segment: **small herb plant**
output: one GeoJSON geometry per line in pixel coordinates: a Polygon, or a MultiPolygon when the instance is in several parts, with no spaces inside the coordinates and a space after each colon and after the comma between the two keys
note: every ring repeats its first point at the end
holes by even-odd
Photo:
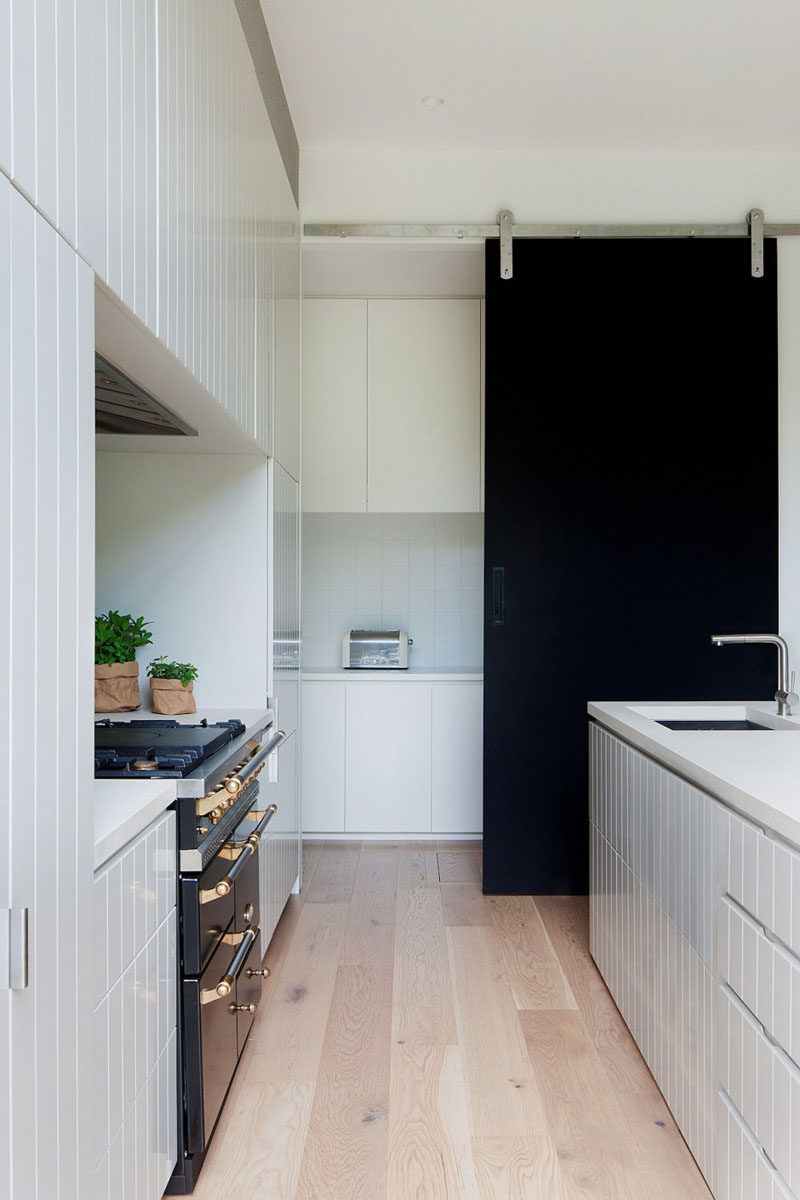
{"type": "Polygon", "coordinates": [[[186,687],[198,677],[198,669],[190,663],[166,662],[166,656],[162,655],[151,662],[146,670],[148,678],[165,679],[175,679],[180,680],[182,686],[186,687]]]}
{"type": "Polygon", "coordinates": [[[137,648],[152,642],[152,636],[143,617],[134,618],[129,614],[121,614],[113,609],[107,613],[95,617],[95,664],[102,665],[131,662],[135,660],[137,648]]]}

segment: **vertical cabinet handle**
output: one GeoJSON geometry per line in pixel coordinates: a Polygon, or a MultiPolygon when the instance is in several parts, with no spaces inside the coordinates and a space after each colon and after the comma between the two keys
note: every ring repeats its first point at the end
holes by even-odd
{"type": "Polygon", "coordinates": [[[492,626],[504,626],[505,614],[505,567],[493,567],[492,572],[492,626]]]}

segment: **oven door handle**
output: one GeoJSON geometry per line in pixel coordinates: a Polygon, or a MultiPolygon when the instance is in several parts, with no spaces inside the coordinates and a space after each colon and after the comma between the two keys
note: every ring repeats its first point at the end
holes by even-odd
{"type": "Polygon", "coordinates": [[[261,749],[257,751],[241,770],[226,781],[225,787],[228,792],[235,796],[239,795],[255,772],[261,768],[268,758],[286,739],[286,733],[280,729],[261,749]]]}
{"type": "Polygon", "coordinates": [[[256,851],[259,842],[253,843],[248,839],[226,875],[221,878],[213,888],[199,890],[198,901],[202,904],[216,900],[229,894],[236,878],[241,872],[249,859],[256,851]]]}
{"type": "Polygon", "coordinates": [[[230,995],[247,958],[249,952],[260,931],[250,926],[245,932],[241,942],[225,973],[215,987],[201,990],[201,1004],[207,1004],[230,995]]]}
{"type": "Polygon", "coordinates": [[[268,806],[264,815],[261,819],[253,832],[247,837],[247,843],[255,848],[259,845],[263,833],[269,823],[276,813],[278,808],[277,804],[273,803],[268,806]]]}

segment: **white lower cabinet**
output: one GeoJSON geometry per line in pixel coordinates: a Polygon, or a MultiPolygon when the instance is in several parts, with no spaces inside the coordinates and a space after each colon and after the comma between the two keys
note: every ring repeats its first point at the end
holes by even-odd
{"type": "Polygon", "coordinates": [[[481,684],[459,682],[449,683],[434,683],[432,690],[432,769],[431,804],[432,832],[437,833],[478,833],[482,831],[483,803],[482,771],[483,757],[483,689],[481,684]]]}
{"type": "Polygon", "coordinates": [[[292,733],[280,747],[278,753],[277,781],[261,784],[264,806],[275,803],[276,811],[259,845],[259,898],[262,959],[265,955],[284,908],[299,875],[300,857],[297,763],[297,733],[292,733]]]}
{"type": "Polygon", "coordinates": [[[431,684],[405,682],[394,685],[380,683],[347,685],[345,751],[346,773],[346,832],[378,833],[387,830],[408,833],[431,829],[431,684]]]}
{"type": "Polygon", "coordinates": [[[308,682],[301,685],[302,719],[301,723],[303,743],[301,769],[302,827],[304,832],[345,832],[345,684],[337,682],[308,682]]]}
{"type": "Polygon", "coordinates": [[[94,1032],[95,1078],[93,1096],[95,1123],[93,1158],[95,1169],[95,1200],[114,1200],[132,1195],[138,1200],[160,1200],[176,1162],[177,1110],[177,943],[175,814],[167,811],[97,872],[94,881],[94,1032]]]}
{"type": "Polygon", "coordinates": [[[590,931],[592,954],[717,1200],[796,1200],[800,1195],[800,920],[800,854],[596,724],[590,727],[591,900],[590,931]]]}
{"type": "Polygon", "coordinates": [[[404,680],[308,680],[302,684],[303,732],[301,772],[302,822],[304,834],[343,833],[362,834],[478,834],[482,828],[482,681],[474,680],[451,682],[404,680]]]}

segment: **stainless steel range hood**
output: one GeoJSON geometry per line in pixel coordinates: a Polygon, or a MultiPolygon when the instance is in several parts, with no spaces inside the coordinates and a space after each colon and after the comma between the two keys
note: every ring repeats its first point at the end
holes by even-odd
{"type": "Polygon", "coordinates": [[[98,355],[95,360],[95,428],[97,433],[174,436],[197,436],[197,431],[176,414],[98,355]]]}

